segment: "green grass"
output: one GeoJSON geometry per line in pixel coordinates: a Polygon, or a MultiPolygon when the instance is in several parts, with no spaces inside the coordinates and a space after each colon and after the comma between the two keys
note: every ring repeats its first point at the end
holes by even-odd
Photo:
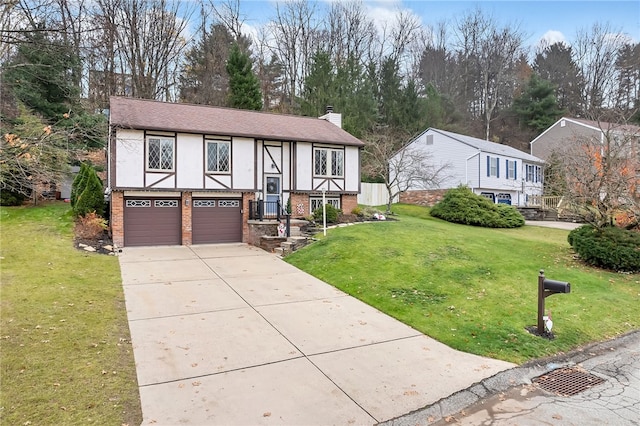
{"type": "Polygon", "coordinates": [[[118,262],[115,257],[82,252],[73,248],[72,217],[68,203],[53,203],[34,207],[0,207],[1,232],[0,245],[1,286],[0,291],[1,308],[0,355],[0,423],[9,425],[44,424],[68,425],[89,424],[111,425],[138,424],[142,421],[135,369],[118,262]]]}
{"type": "Polygon", "coordinates": [[[575,259],[567,240],[568,231],[530,226],[513,229],[490,229],[453,224],[429,217],[426,207],[395,205],[394,210],[400,220],[338,228],[329,231],[327,237],[287,257],[287,261],[447,345],[463,351],[519,363],[536,358],[565,352],[585,344],[614,337],[640,327],[640,275],[611,273],[584,266],[575,259]],[[571,293],[551,296],[546,299],[546,309],[553,314],[555,340],[548,340],[529,334],[524,327],[536,325],[537,313],[537,278],[539,269],[544,269],[548,278],[572,282],[571,293]]]}

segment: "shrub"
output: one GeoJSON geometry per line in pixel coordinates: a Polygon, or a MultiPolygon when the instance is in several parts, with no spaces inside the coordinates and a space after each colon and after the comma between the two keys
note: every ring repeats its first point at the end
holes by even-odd
{"type": "Polygon", "coordinates": [[[23,194],[6,190],[0,190],[0,205],[5,206],[19,206],[23,203],[26,198],[27,197],[23,194]]]}
{"type": "Polygon", "coordinates": [[[81,216],[76,219],[74,232],[77,238],[91,240],[100,239],[107,228],[106,220],[102,218],[94,212],[90,212],[83,216],[81,216]]]}
{"type": "Polygon", "coordinates": [[[353,208],[351,212],[351,214],[356,215],[354,216],[362,217],[364,214],[363,210],[361,207],[357,206],[358,207],[353,208]]]}
{"type": "Polygon", "coordinates": [[[568,242],[578,254],[583,261],[593,266],[616,271],[627,272],[640,272],[640,233],[626,230],[616,227],[610,226],[599,229],[589,225],[584,225],[570,232],[568,236],[568,242]]]}
{"type": "Polygon", "coordinates": [[[525,222],[524,218],[513,206],[496,204],[486,198],[473,193],[467,186],[461,186],[447,192],[442,200],[431,208],[430,214],[434,216],[450,222],[492,228],[511,228],[523,226],[525,222]]]}
{"type": "MultiPolygon", "coordinates": [[[[342,212],[330,204],[326,204],[326,219],[327,223],[336,223],[338,219],[338,214],[342,212]]],[[[315,221],[323,221],[323,211],[322,206],[313,212],[313,216],[315,221]]]]}
{"type": "Polygon", "coordinates": [[[84,216],[90,212],[94,212],[101,217],[104,213],[105,208],[104,197],[104,191],[102,183],[94,170],[90,168],[87,173],[86,183],[83,191],[78,195],[73,209],[76,216],[84,216]]]}

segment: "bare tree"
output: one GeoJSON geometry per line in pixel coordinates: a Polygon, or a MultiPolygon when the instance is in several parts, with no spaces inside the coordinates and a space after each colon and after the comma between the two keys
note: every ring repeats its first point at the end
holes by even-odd
{"type": "Polygon", "coordinates": [[[388,192],[389,200],[387,206],[387,212],[391,212],[391,205],[399,194],[410,189],[435,189],[447,178],[446,170],[450,167],[446,164],[437,165],[431,153],[409,144],[398,151],[398,141],[406,140],[406,135],[388,128],[379,128],[376,132],[369,135],[365,138],[364,158],[363,172],[368,176],[382,179],[388,192]]]}
{"type": "Polygon", "coordinates": [[[366,51],[373,42],[376,36],[376,31],[373,21],[368,17],[362,1],[347,1],[345,2],[331,2],[331,8],[325,21],[326,27],[325,32],[327,33],[324,50],[328,52],[336,65],[344,64],[347,60],[352,59],[360,64],[366,51]]]}
{"type": "Polygon", "coordinates": [[[620,32],[615,31],[607,24],[596,23],[589,29],[584,28],[578,31],[573,47],[573,51],[576,57],[576,62],[581,68],[581,73],[585,83],[582,96],[583,106],[583,114],[599,115],[603,109],[612,105],[616,94],[615,89],[616,60],[619,50],[629,39],[620,32]]]}
{"type": "Polygon", "coordinates": [[[191,10],[180,9],[182,4],[176,0],[97,0],[102,28],[107,34],[105,50],[113,49],[115,56],[105,64],[107,69],[101,71],[119,75],[121,80],[130,81],[130,95],[151,99],[174,100],[176,96],[177,72],[186,43],[184,36],[191,10]],[[179,11],[182,18],[178,17],[179,11]]]}
{"type": "Polygon", "coordinates": [[[319,29],[315,13],[315,4],[305,0],[286,0],[283,4],[277,3],[275,20],[271,22],[270,27],[273,43],[272,50],[279,60],[283,67],[284,75],[283,88],[285,101],[288,105],[293,105],[295,97],[302,93],[304,77],[305,77],[313,55],[319,46],[319,29]]]}
{"type": "Polygon", "coordinates": [[[505,83],[511,79],[523,49],[524,34],[516,27],[505,26],[501,28],[490,18],[478,9],[463,17],[457,24],[456,32],[458,39],[459,60],[462,65],[465,88],[464,92],[467,96],[469,111],[473,117],[481,118],[483,122],[485,139],[489,141],[491,134],[491,123],[495,117],[501,98],[505,96],[505,83]]]}

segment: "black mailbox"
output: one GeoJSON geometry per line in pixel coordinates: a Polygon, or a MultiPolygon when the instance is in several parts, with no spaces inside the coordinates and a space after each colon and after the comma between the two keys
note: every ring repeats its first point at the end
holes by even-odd
{"type": "Polygon", "coordinates": [[[566,282],[548,279],[545,278],[543,284],[544,286],[544,290],[548,290],[557,293],[570,293],[570,283],[566,282]]]}
{"type": "Polygon", "coordinates": [[[540,269],[540,273],[538,279],[538,319],[537,324],[538,334],[542,336],[546,334],[543,320],[545,311],[545,298],[554,294],[565,293],[570,293],[570,283],[568,282],[547,279],[544,275],[544,271],[540,269]]]}

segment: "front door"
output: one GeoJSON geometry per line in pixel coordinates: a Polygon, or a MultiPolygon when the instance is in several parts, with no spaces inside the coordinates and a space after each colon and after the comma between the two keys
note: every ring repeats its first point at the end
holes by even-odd
{"type": "Polygon", "coordinates": [[[270,215],[276,215],[278,210],[277,206],[281,196],[281,176],[266,176],[266,197],[265,214],[270,215]]]}

